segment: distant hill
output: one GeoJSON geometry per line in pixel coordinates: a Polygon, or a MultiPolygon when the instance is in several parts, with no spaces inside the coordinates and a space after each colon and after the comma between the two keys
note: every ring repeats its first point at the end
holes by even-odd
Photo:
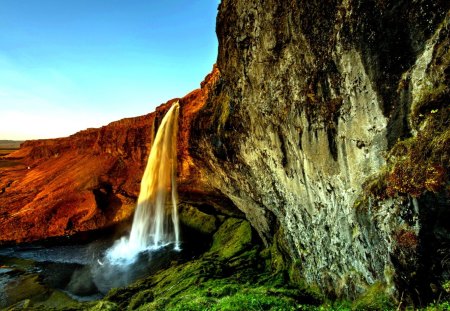
{"type": "Polygon", "coordinates": [[[0,140],[0,148],[5,149],[17,149],[21,146],[19,145],[25,141],[6,140],[0,140]]]}

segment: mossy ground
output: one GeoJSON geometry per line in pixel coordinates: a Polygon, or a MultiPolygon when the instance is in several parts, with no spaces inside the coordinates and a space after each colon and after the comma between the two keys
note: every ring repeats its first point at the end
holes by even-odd
{"type": "MultiPolygon", "coordinates": [[[[284,276],[272,275],[247,268],[241,269],[232,269],[228,263],[210,258],[204,258],[168,269],[150,278],[137,283],[126,290],[111,291],[104,299],[117,305],[118,310],[126,309],[131,310],[297,310],[304,305],[314,306],[321,301],[306,290],[289,283],[284,276]],[[150,299],[146,300],[141,298],[143,288],[150,288],[153,296],[149,295],[150,299]]],[[[246,258],[241,260],[251,260],[255,253],[243,254],[246,258]]]]}
{"type": "MultiPolygon", "coordinates": [[[[384,284],[377,283],[368,288],[367,292],[355,301],[327,301],[315,288],[306,286],[304,281],[292,277],[292,267],[271,264],[272,260],[276,260],[282,245],[267,250],[257,243],[248,222],[237,219],[227,219],[214,235],[211,249],[199,258],[175,265],[148,278],[139,281],[125,288],[111,290],[105,298],[90,310],[190,310],[195,311],[206,310],[210,311],[221,310],[306,310],[310,311],[321,310],[396,310],[397,306],[385,293],[384,284]]],[[[441,310],[447,303],[442,303],[429,306],[429,310],[441,310]]]]}
{"type": "MultiPolygon", "coordinates": [[[[169,268],[161,270],[124,288],[113,289],[100,301],[80,303],[73,300],[61,291],[54,291],[38,299],[23,299],[5,310],[79,310],[102,311],[131,310],[193,310],[303,310],[311,311],[320,310],[396,310],[395,306],[384,293],[383,284],[375,284],[359,299],[353,302],[345,301],[334,302],[325,300],[316,289],[308,287],[300,279],[292,277],[292,269],[271,264],[271,259],[277,259],[277,249],[282,249],[281,245],[265,250],[259,243],[247,221],[240,219],[228,218],[214,235],[211,249],[199,257],[182,262],[174,262],[169,268]]],[[[428,306],[425,310],[449,310],[449,304],[445,301],[428,306]]]]}
{"type": "Polygon", "coordinates": [[[113,307],[117,310],[298,310],[305,306],[315,306],[321,303],[320,297],[305,287],[290,283],[288,274],[283,272],[272,273],[266,268],[265,259],[261,254],[262,247],[254,240],[256,239],[248,222],[242,219],[228,218],[214,234],[211,249],[198,258],[180,264],[176,264],[149,277],[141,280],[123,289],[113,289],[95,306],[90,305],[91,308],[101,308],[100,303],[107,308],[113,307]]]}

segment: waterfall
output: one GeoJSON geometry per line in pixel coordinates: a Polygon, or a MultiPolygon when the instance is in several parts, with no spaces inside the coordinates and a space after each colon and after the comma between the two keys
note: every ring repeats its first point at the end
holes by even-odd
{"type": "Polygon", "coordinates": [[[140,252],[147,250],[155,250],[173,243],[174,249],[179,250],[180,244],[180,237],[177,207],[177,189],[176,180],[177,150],[176,146],[178,125],[179,103],[175,102],[164,117],[158,130],[150,152],[146,168],[141,182],[140,191],[129,237],[123,237],[114,244],[106,253],[106,258],[110,263],[125,264],[133,263],[140,252]]]}

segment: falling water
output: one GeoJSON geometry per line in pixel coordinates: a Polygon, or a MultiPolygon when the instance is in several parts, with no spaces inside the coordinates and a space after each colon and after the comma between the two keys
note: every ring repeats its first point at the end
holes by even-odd
{"type": "Polygon", "coordinates": [[[115,264],[128,264],[134,262],[138,253],[147,250],[155,250],[174,242],[174,247],[177,251],[180,246],[180,237],[177,207],[176,166],[177,162],[176,149],[176,141],[178,125],[179,103],[175,102],[164,117],[159,128],[152,146],[145,171],[141,183],[140,192],[129,237],[123,237],[114,244],[106,253],[106,257],[109,262],[115,264]]]}

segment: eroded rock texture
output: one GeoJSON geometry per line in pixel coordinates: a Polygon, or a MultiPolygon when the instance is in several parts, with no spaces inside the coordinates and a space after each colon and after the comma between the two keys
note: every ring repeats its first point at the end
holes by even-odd
{"type": "Polygon", "coordinates": [[[377,282],[383,282],[388,293],[407,296],[415,292],[430,293],[430,289],[448,276],[448,264],[441,255],[424,264],[424,250],[430,242],[422,239],[424,229],[439,230],[440,238],[432,234],[433,247],[448,255],[449,224],[430,224],[426,221],[448,215],[449,197],[444,185],[448,182],[449,138],[448,128],[449,68],[449,1],[259,1],[223,0],[220,6],[217,29],[220,46],[217,66],[221,75],[207,103],[194,120],[195,134],[191,139],[191,153],[207,171],[208,184],[222,192],[243,212],[267,244],[273,243],[275,236],[279,236],[301,274],[309,282],[332,294],[351,297],[377,282]],[[430,162],[409,161],[418,171],[415,177],[399,161],[421,151],[439,154],[430,162]],[[421,146],[417,139],[440,137],[433,145],[421,146]],[[402,141],[408,147],[395,156],[389,153],[402,141]],[[421,178],[423,182],[411,191],[400,184],[415,184],[414,178],[421,178]],[[418,113],[417,102],[426,103],[418,113]],[[390,172],[399,167],[403,175],[390,172]],[[434,198],[427,200],[420,199],[428,195],[434,198]],[[432,171],[428,177],[426,167],[432,171]],[[433,274],[437,279],[427,278],[433,274]]]}

